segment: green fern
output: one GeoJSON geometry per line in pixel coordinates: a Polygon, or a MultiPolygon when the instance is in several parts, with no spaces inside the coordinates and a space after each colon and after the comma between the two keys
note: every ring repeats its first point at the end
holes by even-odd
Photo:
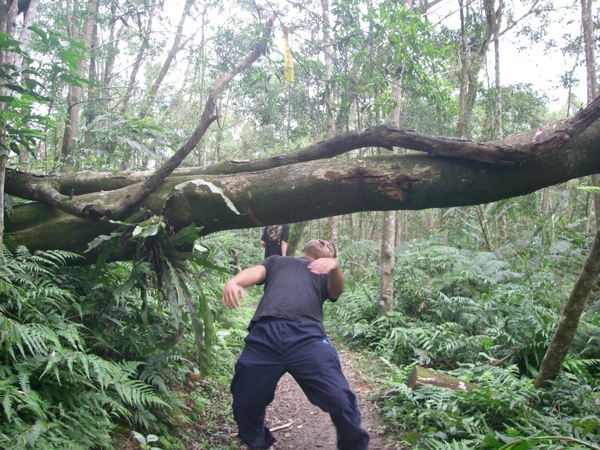
{"type": "MultiPolygon", "coordinates": [[[[141,362],[134,361],[117,363],[90,352],[89,342],[98,343],[98,339],[89,341],[90,331],[81,322],[86,316],[75,299],[84,298],[83,291],[93,292],[93,283],[81,277],[83,272],[61,267],[63,263],[73,262],[75,258],[63,252],[50,252],[31,254],[24,248],[17,249],[17,256],[13,256],[2,247],[0,271],[0,344],[4,350],[0,355],[0,400],[2,404],[0,415],[0,445],[4,448],[66,448],[81,449],[113,447],[111,432],[117,425],[116,420],[134,425],[134,417],[145,417],[144,425],[157,428],[162,421],[159,414],[172,408],[152,386],[139,378],[141,362]]],[[[157,386],[159,377],[153,376],[157,386]]]]}

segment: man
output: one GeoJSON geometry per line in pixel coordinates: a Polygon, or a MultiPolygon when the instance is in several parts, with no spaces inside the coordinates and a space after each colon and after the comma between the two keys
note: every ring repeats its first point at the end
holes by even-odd
{"type": "Polygon", "coordinates": [[[261,246],[265,247],[265,259],[270,256],[274,255],[287,256],[287,244],[289,237],[290,224],[283,224],[281,225],[276,225],[266,226],[263,230],[261,238],[261,246]]]}
{"type": "Polygon", "coordinates": [[[336,428],[338,448],[344,450],[363,450],[368,448],[369,435],[361,426],[361,416],[357,406],[356,398],[343,374],[336,349],[329,343],[323,326],[322,305],[326,299],[336,301],[344,290],[345,280],[337,259],[335,247],[325,240],[310,240],[304,247],[300,257],[270,256],[258,265],[241,271],[226,283],[221,297],[224,308],[233,309],[239,307],[239,297],[244,298],[244,288],[256,284],[264,284],[264,294],[250,323],[245,347],[235,366],[235,374],[231,384],[234,415],[239,427],[238,436],[249,448],[269,448],[276,440],[264,423],[266,407],[272,402],[278,381],[288,371],[299,384],[311,402],[329,414],[336,428]]]}

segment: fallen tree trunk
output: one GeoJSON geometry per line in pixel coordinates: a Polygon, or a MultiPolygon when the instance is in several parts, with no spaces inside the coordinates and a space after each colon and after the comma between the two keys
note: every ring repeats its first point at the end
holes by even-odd
{"type": "Polygon", "coordinates": [[[419,366],[414,366],[408,384],[412,390],[424,385],[431,385],[445,388],[453,390],[468,391],[472,389],[473,384],[468,382],[463,381],[451,375],[429,369],[419,366]]]}
{"type": "MultiPolygon", "coordinates": [[[[130,215],[143,208],[156,215],[163,215],[176,231],[193,223],[203,228],[203,234],[224,230],[257,227],[275,223],[293,223],[312,219],[363,211],[409,210],[482,204],[522,195],[575,178],[600,172],[600,119],[571,139],[560,138],[564,145],[542,153],[532,160],[511,165],[502,165],[446,156],[417,154],[377,156],[351,159],[321,159],[282,165],[270,169],[223,175],[209,175],[202,169],[175,170],[156,190],[126,213],[130,215]],[[174,187],[183,184],[184,188],[174,191],[174,187]]],[[[107,220],[94,222],[76,217],[42,203],[46,194],[45,183],[53,184],[49,191],[59,191],[68,198],[69,189],[75,196],[74,203],[107,210],[136,191],[140,178],[137,174],[124,173],[107,175],[86,173],[71,179],[77,182],[71,186],[61,177],[38,177],[12,172],[6,183],[7,194],[39,202],[18,206],[6,221],[5,237],[7,245],[26,245],[32,250],[62,249],[82,253],[93,238],[116,229],[117,225],[107,220]],[[90,192],[86,184],[109,189],[117,185],[117,189],[90,192]]],[[[112,257],[116,259],[129,258],[131,249],[124,243],[112,257]]],[[[534,138],[530,133],[520,137],[519,142],[534,138]]],[[[514,137],[506,141],[509,147],[516,145],[514,137]]],[[[90,252],[88,260],[94,260],[95,254],[90,252]]]]}

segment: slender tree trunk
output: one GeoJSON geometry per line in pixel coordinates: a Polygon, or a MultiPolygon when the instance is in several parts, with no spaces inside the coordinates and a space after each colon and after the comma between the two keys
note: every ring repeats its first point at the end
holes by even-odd
{"type": "MultiPolygon", "coordinates": [[[[332,54],[332,42],[330,32],[330,7],[329,0],[321,0],[322,12],[322,25],[323,37],[325,73],[325,84],[327,89],[328,95],[326,103],[326,138],[332,138],[335,134],[335,120],[333,116],[333,92],[330,86],[333,71],[332,54]]],[[[328,227],[327,238],[337,247],[339,244],[339,216],[331,216],[328,221],[328,227]]]]}
{"type": "MultiPolygon", "coordinates": [[[[23,14],[23,23],[19,34],[20,48],[25,51],[28,50],[31,37],[31,30],[28,28],[34,23],[38,6],[39,6],[40,0],[30,0],[26,10],[23,14]]],[[[22,149],[19,152],[18,159],[22,170],[28,171],[29,154],[26,149],[22,149]]],[[[23,67],[23,57],[20,55],[15,55],[14,64],[17,67],[23,67]]]]}
{"type": "MultiPolygon", "coordinates": [[[[78,86],[70,86],[67,98],[67,116],[61,149],[61,159],[65,166],[62,170],[67,170],[75,165],[73,157],[73,142],[78,130],[78,120],[81,107],[82,92],[82,88],[78,86]]],[[[92,33],[94,28],[95,16],[98,12],[99,0],[90,0],[88,3],[88,13],[84,23],[82,36],[86,47],[89,50],[91,46],[92,33]]],[[[87,68],[87,58],[79,60],[78,76],[84,78],[87,68]]],[[[73,24],[68,24],[71,31],[70,33],[71,37],[76,37],[75,28],[73,24]]]]}
{"type": "Polygon", "coordinates": [[[595,53],[594,22],[592,12],[592,6],[593,0],[581,0],[582,18],[582,27],[586,60],[587,82],[587,99],[588,103],[592,102],[598,95],[598,86],[596,74],[595,53]]]}
{"type": "Polygon", "coordinates": [[[154,102],[159,89],[171,66],[176,56],[182,47],[181,43],[183,36],[183,30],[186,19],[189,17],[191,9],[195,2],[195,0],[186,0],[186,2],[180,18],[173,44],[163,64],[159,73],[147,95],[147,107],[143,109],[140,115],[142,118],[146,116],[154,102]]]}
{"type": "MultiPolygon", "coordinates": [[[[201,37],[199,47],[199,53],[198,57],[202,62],[206,56],[207,52],[206,29],[208,21],[208,7],[205,5],[202,15],[200,31],[201,33],[201,37]]],[[[207,164],[207,154],[206,145],[203,141],[197,153],[199,165],[202,166],[207,164]]],[[[199,90],[201,96],[205,90],[206,78],[206,64],[200,64],[200,88],[199,90]]]]}
{"type": "MultiPolygon", "coordinates": [[[[5,224],[4,209],[6,168],[8,160],[8,137],[5,129],[0,128],[0,242],[3,242],[5,224]]],[[[18,4],[17,0],[0,0],[0,31],[10,36],[16,37],[17,31],[18,4]]],[[[31,32],[28,28],[33,22],[35,18],[39,0],[31,0],[27,10],[23,12],[23,23],[18,38],[21,43],[20,48],[26,52],[31,38],[31,32]]],[[[22,67],[23,63],[22,56],[13,52],[7,52],[0,49],[0,63],[12,64],[18,67],[22,67]]],[[[19,162],[27,163],[28,156],[26,151],[20,151],[19,156],[19,162]]],[[[4,94],[4,84],[7,80],[3,78],[0,81],[0,95],[4,94]]],[[[6,106],[6,103],[0,102],[0,115],[6,106]]]]}
{"type": "MultiPolygon", "coordinates": [[[[383,219],[380,256],[380,299],[379,316],[386,315],[393,310],[394,298],[394,274],[397,220],[396,215],[396,211],[387,211],[383,213],[383,219]]],[[[402,81],[398,79],[393,81],[392,90],[392,94],[395,104],[391,111],[387,122],[392,126],[399,126],[400,120],[400,104],[403,92],[402,81]]],[[[410,9],[413,5],[413,0],[403,0],[403,8],[410,9]]],[[[394,147],[391,153],[398,154],[398,148],[394,147]]]]}
{"type": "MultiPolygon", "coordinates": [[[[94,20],[91,24],[90,49],[90,55],[88,67],[88,78],[89,84],[87,87],[87,103],[90,104],[96,100],[98,89],[97,87],[99,82],[98,66],[98,61],[94,51],[98,46],[98,29],[97,24],[94,20]]],[[[91,108],[84,108],[84,115],[85,123],[84,145],[87,149],[91,146],[92,138],[89,125],[92,123],[97,113],[91,108]]]]}
{"type": "Polygon", "coordinates": [[[494,45],[494,63],[495,85],[495,103],[494,114],[495,134],[491,139],[503,139],[502,108],[502,101],[500,75],[500,45],[499,40],[500,28],[503,11],[503,0],[499,0],[497,11],[494,8],[495,4],[495,0],[486,0],[486,19],[488,23],[488,27],[492,30],[494,45]]]}
{"type": "Polygon", "coordinates": [[[460,57],[460,75],[459,94],[458,105],[459,109],[458,113],[457,134],[458,137],[466,137],[468,133],[467,120],[468,120],[467,97],[467,89],[469,77],[468,39],[466,20],[465,8],[462,0],[459,0],[460,24],[461,36],[460,57]]]}
{"type": "Polygon", "coordinates": [[[333,115],[333,92],[328,85],[330,84],[333,71],[332,54],[332,43],[330,31],[330,25],[329,8],[330,10],[329,0],[321,0],[322,12],[323,51],[324,52],[325,80],[326,88],[329,88],[325,108],[326,106],[326,132],[327,138],[333,137],[335,133],[335,121],[333,115]]]}
{"type": "Polygon", "coordinates": [[[597,281],[600,270],[600,229],[598,229],[593,243],[580,274],[566,303],[554,335],[548,348],[534,384],[536,388],[548,387],[550,381],[554,379],[558,373],[575,335],[582,314],[584,310],[589,293],[597,281]]]}
{"type": "Polygon", "coordinates": [[[481,36],[470,35],[469,31],[472,27],[469,26],[471,13],[469,9],[471,4],[469,1],[466,6],[463,0],[459,0],[460,26],[461,31],[460,72],[459,105],[459,117],[457,125],[457,133],[458,137],[468,138],[470,134],[469,125],[470,118],[475,102],[476,96],[478,89],[478,75],[480,71],[492,37],[493,29],[486,20],[484,32],[481,36]]]}
{"type": "MultiPolygon", "coordinates": [[[[3,126],[0,130],[0,242],[3,242],[4,231],[5,227],[4,212],[5,180],[5,175],[8,158],[7,143],[7,133],[3,126]]],[[[17,1],[8,0],[10,1],[0,0],[0,31],[10,35],[14,35],[16,24],[17,1]]],[[[10,63],[10,55],[5,51],[0,50],[0,63],[10,63]]],[[[0,94],[4,94],[4,84],[6,80],[0,77],[0,94]]],[[[0,102],[0,115],[6,106],[4,102],[0,102]]]]}
{"type": "Polygon", "coordinates": [[[308,223],[307,221],[303,221],[292,224],[290,227],[290,231],[287,250],[287,256],[294,256],[299,248],[302,241],[302,234],[308,223]]]}
{"type": "Polygon", "coordinates": [[[123,98],[123,102],[121,108],[121,114],[124,115],[127,111],[131,97],[133,94],[135,88],[139,70],[143,61],[145,53],[148,47],[149,38],[151,33],[153,20],[156,7],[154,3],[152,3],[147,10],[148,16],[145,33],[141,36],[141,41],[136,58],[133,65],[132,70],[130,74],[129,81],[126,92],[123,98]]]}
{"type": "MultiPolygon", "coordinates": [[[[383,219],[381,243],[380,256],[380,299],[379,316],[386,315],[393,310],[394,296],[394,276],[393,271],[395,264],[396,219],[396,211],[387,211],[383,213],[383,219]]],[[[400,80],[396,80],[392,88],[392,95],[395,101],[395,105],[390,114],[388,123],[393,126],[399,126],[400,116],[400,101],[402,94],[402,88],[400,80]]],[[[399,151],[395,146],[392,153],[395,154],[399,151]]]]}
{"type": "MultiPolygon", "coordinates": [[[[383,217],[380,258],[380,298],[379,315],[382,316],[386,315],[393,310],[394,300],[394,274],[397,220],[396,217],[396,211],[385,211],[383,217]]],[[[400,120],[400,103],[403,92],[402,85],[402,81],[399,79],[393,81],[392,90],[392,94],[395,104],[391,111],[387,122],[392,126],[399,126],[400,120]]],[[[403,0],[403,7],[406,9],[412,8],[413,0],[403,0]]],[[[398,148],[394,147],[392,151],[393,154],[398,153],[398,148]]]]}

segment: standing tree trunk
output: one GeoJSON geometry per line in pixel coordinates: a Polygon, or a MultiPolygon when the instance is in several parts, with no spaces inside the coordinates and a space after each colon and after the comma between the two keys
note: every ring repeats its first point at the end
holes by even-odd
{"type": "Polygon", "coordinates": [[[132,67],[126,92],[123,98],[121,109],[121,115],[125,115],[129,106],[129,103],[135,89],[139,71],[141,67],[147,48],[148,50],[150,34],[152,30],[152,25],[156,8],[156,6],[153,1],[146,10],[148,16],[145,31],[141,37],[141,40],[137,55],[132,67]]]}
{"type": "Polygon", "coordinates": [[[499,42],[500,28],[503,11],[503,0],[499,0],[498,9],[494,10],[495,0],[486,0],[485,9],[487,25],[492,31],[494,46],[494,64],[495,86],[494,95],[495,93],[494,123],[495,132],[492,139],[503,139],[502,108],[502,102],[500,76],[500,59],[499,42]]]}
{"type": "MultiPolygon", "coordinates": [[[[380,256],[380,300],[379,315],[382,316],[386,315],[393,310],[394,294],[394,278],[393,271],[395,263],[396,218],[396,211],[387,211],[383,213],[382,238],[380,256]]],[[[393,126],[398,126],[400,117],[400,108],[399,104],[402,93],[402,87],[399,80],[396,80],[392,88],[392,95],[396,103],[390,114],[388,123],[393,126]]],[[[392,149],[393,154],[397,154],[397,148],[392,149]]]]}
{"type": "MultiPolygon", "coordinates": [[[[382,316],[386,315],[393,310],[394,298],[394,277],[396,234],[396,211],[387,211],[383,213],[382,236],[380,255],[380,296],[379,315],[382,316]]],[[[398,79],[393,81],[392,90],[392,94],[395,104],[391,111],[387,122],[392,126],[399,126],[400,120],[400,102],[403,92],[401,79],[398,79]]],[[[404,0],[403,6],[406,10],[412,7],[412,0],[404,0]]],[[[397,147],[393,147],[392,153],[396,154],[398,151],[397,147]]]]}
{"type": "MultiPolygon", "coordinates": [[[[395,256],[396,234],[396,211],[385,211],[383,215],[382,234],[382,238],[380,254],[380,296],[379,315],[382,316],[386,315],[393,310],[394,298],[394,276],[395,256]]],[[[400,119],[400,107],[399,105],[402,93],[402,87],[399,80],[396,80],[392,89],[392,95],[396,103],[389,116],[389,124],[393,126],[398,126],[400,119]]],[[[391,153],[396,154],[399,150],[395,146],[391,153]]]]}
{"type": "MultiPolygon", "coordinates": [[[[0,242],[3,242],[3,238],[5,225],[4,216],[5,171],[8,159],[7,140],[7,134],[0,122],[0,214],[0,242]]],[[[17,0],[0,0],[0,31],[12,36],[14,36],[16,26],[17,0]]],[[[11,53],[0,49],[0,64],[8,64],[12,63],[11,57],[11,53]]],[[[8,80],[0,77],[0,94],[4,93],[4,85],[8,80]]],[[[0,101],[0,115],[8,104],[0,101]]]]}
{"type": "MultiPolygon", "coordinates": [[[[331,79],[333,72],[332,53],[332,42],[330,32],[330,22],[329,11],[330,7],[329,0],[321,0],[323,27],[322,25],[323,35],[324,58],[325,70],[325,83],[328,94],[326,104],[326,138],[332,138],[335,134],[335,120],[333,116],[333,91],[329,85],[331,83],[331,79]]],[[[328,227],[327,238],[337,247],[339,244],[339,238],[338,234],[339,226],[339,216],[331,216],[328,221],[328,227]]]]}
{"type": "MultiPolygon", "coordinates": [[[[63,169],[64,170],[74,166],[75,162],[73,158],[73,142],[78,130],[78,125],[79,113],[81,108],[82,90],[81,86],[70,86],[67,97],[67,106],[68,110],[61,150],[61,157],[62,161],[65,165],[63,169]]],[[[99,0],[89,0],[86,18],[83,28],[82,35],[85,47],[89,51],[91,43],[96,15],[98,12],[99,0]]],[[[79,62],[77,75],[81,78],[84,78],[87,68],[87,58],[81,58],[79,62]]],[[[78,34],[74,24],[70,23],[68,25],[70,37],[76,38],[78,34]]]]}
{"type": "Polygon", "coordinates": [[[301,242],[302,235],[305,228],[309,221],[302,221],[291,224],[287,250],[287,256],[294,256],[300,246],[301,242]]]}
{"type": "Polygon", "coordinates": [[[195,0],[186,0],[176,32],[173,44],[164,62],[158,75],[149,91],[147,93],[146,107],[141,110],[140,118],[144,118],[149,112],[155,101],[156,96],[160,87],[170,68],[176,56],[182,47],[181,43],[183,35],[183,30],[186,19],[189,17],[191,9],[195,2],[195,0]]]}
{"type": "MultiPolygon", "coordinates": [[[[19,34],[20,48],[24,51],[28,50],[31,39],[31,31],[29,28],[34,22],[36,16],[36,12],[40,2],[40,0],[30,0],[25,11],[23,13],[23,22],[21,30],[19,34]]],[[[28,170],[29,154],[26,149],[20,149],[18,159],[23,171],[24,170],[28,170]]],[[[24,61],[22,55],[15,55],[14,65],[24,69],[23,65],[24,61]]]]}
{"type": "Polygon", "coordinates": [[[470,9],[471,2],[465,5],[463,0],[459,0],[460,23],[461,37],[461,49],[459,57],[460,66],[459,113],[459,117],[457,125],[457,137],[467,138],[470,136],[469,123],[477,92],[479,86],[478,79],[479,73],[484,61],[484,57],[488,50],[492,34],[492,30],[487,21],[483,34],[480,36],[469,35],[469,30],[473,29],[472,23],[473,19],[470,9]]]}

